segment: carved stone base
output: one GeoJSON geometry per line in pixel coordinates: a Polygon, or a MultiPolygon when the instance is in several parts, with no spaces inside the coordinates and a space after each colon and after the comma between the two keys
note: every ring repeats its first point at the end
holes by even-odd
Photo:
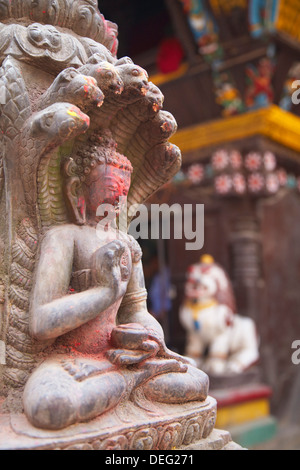
{"type": "MultiPolygon", "coordinates": [[[[78,424],[61,431],[48,431],[35,428],[28,421],[24,415],[0,415],[0,450],[7,450],[134,450],[167,450],[184,448],[193,444],[197,445],[205,444],[205,440],[210,436],[214,428],[216,420],[216,400],[210,397],[203,403],[195,402],[183,405],[154,404],[139,395],[134,402],[121,404],[115,409],[90,422],[78,424]]],[[[230,443],[228,435],[223,442],[223,447],[230,443]]],[[[216,438],[212,436],[212,442],[216,438]]]]}
{"type": "Polygon", "coordinates": [[[201,451],[208,450],[229,450],[233,451],[240,450],[246,450],[239,445],[232,441],[232,437],[228,431],[218,430],[219,429],[214,429],[209,436],[205,439],[200,440],[194,443],[187,446],[182,446],[177,450],[184,451],[196,451],[203,450],[201,451]]]}

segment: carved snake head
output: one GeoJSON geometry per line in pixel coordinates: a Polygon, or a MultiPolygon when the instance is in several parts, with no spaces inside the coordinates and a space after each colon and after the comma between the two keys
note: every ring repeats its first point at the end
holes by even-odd
{"type": "Polygon", "coordinates": [[[164,96],[159,88],[151,82],[149,82],[148,85],[148,91],[146,95],[146,98],[150,105],[151,109],[155,112],[162,110],[164,101],[164,96]]]}
{"type": "Polygon", "coordinates": [[[74,102],[76,105],[84,110],[89,103],[95,103],[99,108],[103,103],[104,95],[97,85],[96,79],[91,76],[84,75],[74,68],[68,68],[62,72],[57,78],[57,81],[53,90],[57,89],[58,93],[63,92],[63,97],[65,101],[74,102]]]}
{"type": "Polygon", "coordinates": [[[88,129],[90,121],[88,116],[81,112],[81,110],[75,106],[68,103],[57,103],[34,115],[31,125],[31,136],[45,140],[49,146],[59,145],[66,140],[74,138],[78,135],[83,133],[88,129]]]}
{"type": "Polygon", "coordinates": [[[149,88],[149,84],[148,81],[149,77],[147,72],[142,68],[134,64],[126,63],[116,67],[124,83],[125,87],[124,93],[133,94],[140,96],[145,96],[149,88]]]}
{"type": "Polygon", "coordinates": [[[111,92],[118,95],[122,93],[124,89],[124,84],[120,75],[116,67],[110,63],[104,60],[101,56],[97,54],[93,56],[92,61],[79,69],[80,72],[91,77],[95,78],[99,87],[106,97],[111,92]]]}

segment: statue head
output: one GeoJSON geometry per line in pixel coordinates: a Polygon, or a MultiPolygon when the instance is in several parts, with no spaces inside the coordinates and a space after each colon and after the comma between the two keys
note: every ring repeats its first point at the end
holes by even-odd
{"type": "Polygon", "coordinates": [[[194,265],[189,268],[185,288],[185,295],[187,299],[193,302],[198,303],[214,300],[221,304],[225,304],[234,311],[236,311],[234,295],[231,283],[223,268],[216,263],[212,256],[209,255],[205,255],[200,258],[200,263],[194,265]]]}
{"type": "Polygon", "coordinates": [[[97,220],[97,208],[103,204],[112,206],[117,214],[119,210],[120,198],[126,198],[129,191],[131,180],[131,174],[133,170],[131,163],[125,156],[117,152],[116,144],[111,135],[108,131],[103,135],[96,132],[89,137],[87,141],[80,143],[76,152],[76,156],[67,160],[64,166],[65,180],[65,195],[74,220],[78,224],[83,224],[88,220],[97,220]]]}

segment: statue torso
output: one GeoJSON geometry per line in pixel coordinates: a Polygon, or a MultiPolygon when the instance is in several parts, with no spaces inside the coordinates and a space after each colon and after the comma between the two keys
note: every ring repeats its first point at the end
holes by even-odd
{"type": "MultiPolygon", "coordinates": [[[[112,230],[107,231],[88,226],[79,226],[69,225],[64,228],[69,231],[74,240],[73,263],[73,269],[71,277],[69,295],[79,292],[85,291],[93,287],[92,282],[93,257],[98,250],[109,243],[119,239],[122,237],[122,241],[126,243],[128,247],[124,256],[124,263],[128,262],[128,268],[130,271],[131,263],[127,258],[133,256],[131,249],[132,240],[125,234],[121,234],[112,230]]],[[[119,299],[107,309],[94,319],[66,334],[58,338],[56,342],[57,345],[63,344],[65,348],[70,350],[75,353],[97,356],[101,355],[109,346],[109,341],[112,330],[116,324],[116,318],[122,299],[119,299]]],[[[129,279],[131,273],[129,270],[129,279]]]]}

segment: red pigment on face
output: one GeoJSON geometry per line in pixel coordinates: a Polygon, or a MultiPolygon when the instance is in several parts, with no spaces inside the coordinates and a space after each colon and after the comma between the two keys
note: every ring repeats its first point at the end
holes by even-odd
{"type": "Polygon", "coordinates": [[[82,196],[81,195],[78,199],[78,208],[80,212],[81,216],[83,216],[84,215],[86,206],[84,197],[82,196]]]}

